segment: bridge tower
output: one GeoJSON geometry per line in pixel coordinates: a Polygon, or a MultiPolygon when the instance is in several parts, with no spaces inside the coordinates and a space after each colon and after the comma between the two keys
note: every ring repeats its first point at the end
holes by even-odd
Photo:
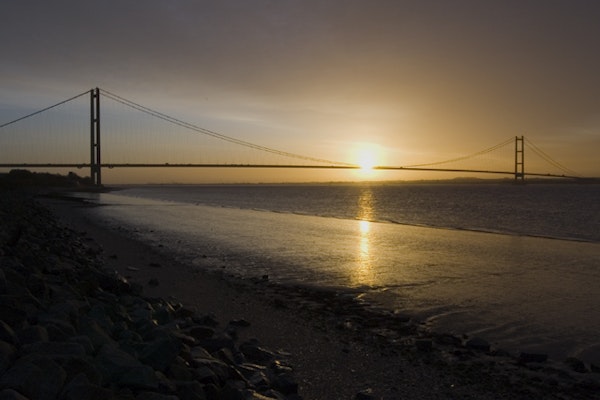
{"type": "Polygon", "coordinates": [[[91,136],[90,145],[90,176],[92,180],[92,185],[99,186],[102,184],[101,179],[101,157],[100,134],[100,91],[99,87],[94,89],[90,90],[90,132],[91,136]]]}
{"type": "Polygon", "coordinates": [[[517,135],[515,138],[515,165],[514,176],[515,182],[523,183],[525,175],[524,166],[524,136],[518,137],[517,135]]]}

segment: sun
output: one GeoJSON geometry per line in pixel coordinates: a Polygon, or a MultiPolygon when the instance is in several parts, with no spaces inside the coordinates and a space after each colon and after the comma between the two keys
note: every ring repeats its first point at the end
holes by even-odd
{"type": "Polygon", "coordinates": [[[379,175],[376,167],[382,165],[382,150],[380,146],[372,143],[357,143],[354,148],[352,156],[355,164],[358,168],[355,173],[355,177],[360,180],[373,179],[379,175]]]}
{"type": "Polygon", "coordinates": [[[375,154],[371,150],[367,149],[361,149],[358,154],[358,164],[362,170],[370,170],[377,165],[377,160],[375,154]]]}
{"type": "Polygon", "coordinates": [[[363,148],[358,150],[357,157],[357,163],[361,170],[365,171],[372,170],[378,164],[376,152],[371,148],[363,148]]]}

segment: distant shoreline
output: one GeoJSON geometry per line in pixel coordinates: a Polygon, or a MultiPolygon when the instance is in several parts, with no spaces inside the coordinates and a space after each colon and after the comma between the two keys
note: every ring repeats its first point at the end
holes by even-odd
{"type": "Polygon", "coordinates": [[[560,185],[569,184],[600,184],[600,177],[580,178],[545,178],[541,177],[529,178],[524,181],[516,181],[512,178],[497,178],[493,179],[469,177],[460,177],[443,179],[395,180],[335,181],[277,182],[208,182],[186,183],[178,182],[144,183],[143,182],[110,184],[99,186],[92,185],[90,177],[81,177],[72,171],[66,175],[43,172],[34,172],[24,169],[14,169],[8,172],[0,172],[0,188],[46,187],[67,188],[76,191],[106,191],[117,190],[121,187],[138,186],[203,186],[278,185],[300,186],[309,185],[317,186],[322,185],[437,185],[460,184],[503,184],[518,185],[555,184],[560,185]]]}

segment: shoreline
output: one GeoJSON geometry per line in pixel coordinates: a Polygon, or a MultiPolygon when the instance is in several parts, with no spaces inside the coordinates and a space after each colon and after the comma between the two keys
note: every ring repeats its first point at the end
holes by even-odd
{"type": "Polygon", "coordinates": [[[271,284],[268,280],[245,280],[200,270],[174,262],[167,254],[94,223],[85,217],[85,205],[53,201],[51,207],[58,217],[103,246],[106,265],[133,280],[144,284],[144,294],[155,296],[174,296],[183,303],[231,319],[244,319],[251,323],[239,333],[242,340],[254,335],[271,348],[277,348],[288,354],[299,381],[300,394],[308,398],[349,398],[362,391],[373,393],[374,398],[449,398],[458,394],[477,393],[477,398],[537,398],[532,394],[538,391],[546,396],[560,393],[561,398],[580,391],[578,398],[584,398],[588,385],[598,385],[598,373],[574,373],[572,365],[543,360],[543,355],[525,354],[518,358],[496,349],[490,349],[489,344],[477,338],[468,338],[427,332],[417,321],[410,321],[404,315],[365,309],[350,296],[339,298],[334,292],[328,293],[298,286],[288,287],[271,284]],[[515,387],[529,395],[515,397],[515,387]],[[403,371],[404,376],[399,376],[393,371],[403,371]],[[330,374],[324,381],[323,370],[330,374]]]}

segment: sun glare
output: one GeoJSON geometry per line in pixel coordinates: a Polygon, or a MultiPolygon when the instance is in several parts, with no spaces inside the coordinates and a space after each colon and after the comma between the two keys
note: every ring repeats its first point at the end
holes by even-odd
{"type": "Polygon", "coordinates": [[[357,165],[360,166],[361,170],[366,171],[371,170],[379,164],[377,153],[374,148],[365,147],[358,150],[356,156],[357,161],[357,165]]]}
{"type": "Polygon", "coordinates": [[[362,170],[369,170],[374,169],[372,168],[376,166],[375,158],[373,154],[367,151],[364,152],[364,153],[360,155],[360,157],[358,161],[358,164],[362,170]]]}
{"type": "Polygon", "coordinates": [[[355,175],[359,180],[374,179],[377,175],[376,167],[383,164],[381,148],[377,145],[370,143],[357,143],[354,148],[353,155],[354,163],[359,167],[356,171],[355,175]]]}

